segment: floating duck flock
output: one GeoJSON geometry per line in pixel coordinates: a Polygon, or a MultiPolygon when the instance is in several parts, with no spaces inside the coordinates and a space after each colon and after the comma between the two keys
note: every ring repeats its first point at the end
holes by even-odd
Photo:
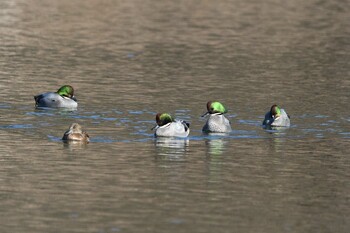
{"type": "MultiPolygon", "coordinates": [[[[77,100],[74,95],[74,88],[69,85],[65,85],[60,87],[57,92],[47,92],[34,96],[35,104],[36,107],[61,108],[77,108],[78,105],[77,100]]],[[[207,104],[207,112],[201,116],[203,117],[207,117],[207,121],[201,130],[205,133],[230,133],[232,130],[230,122],[224,115],[227,111],[226,107],[221,103],[217,101],[209,101],[207,104]]],[[[156,125],[151,129],[155,131],[155,137],[179,137],[183,138],[188,136],[190,132],[190,124],[186,121],[175,119],[168,113],[156,113],[156,125]]],[[[285,110],[274,104],[269,111],[265,114],[265,118],[262,124],[264,128],[289,127],[290,125],[290,117],[285,110]]],[[[91,140],[89,136],[78,123],[73,123],[63,135],[62,140],[68,142],[72,141],[77,142],[83,142],[87,143],[91,140]]]]}

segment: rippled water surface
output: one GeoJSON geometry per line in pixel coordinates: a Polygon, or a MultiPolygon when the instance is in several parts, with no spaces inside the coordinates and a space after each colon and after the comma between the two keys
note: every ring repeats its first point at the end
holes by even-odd
{"type": "Polygon", "coordinates": [[[348,232],[350,227],[350,160],[349,156],[350,136],[350,26],[350,4],[346,1],[284,1],[278,0],[256,1],[235,0],[229,1],[111,1],[76,1],[2,0],[0,4],[0,212],[0,232],[271,232],[348,232]],[[56,91],[63,83],[74,86],[79,105],[78,110],[50,109],[35,109],[33,96],[46,91],[56,91]],[[219,100],[229,108],[228,116],[234,131],[227,135],[203,135],[201,129],[206,120],[200,117],[206,111],[207,100],[219,100]],[[154,125],[156,112],[168,112],[191,123],[191,133],[187,139],[154,138],[151,129],[154,125]],[[283,130],[264,130],[261,125],[264,115],[274,103],[281,105],[291,116],[291,127],[283,130]],[[79,122],[91,136],[90,144],[66,144],[61,141],[62,136],[72,122],[79,122]]]}

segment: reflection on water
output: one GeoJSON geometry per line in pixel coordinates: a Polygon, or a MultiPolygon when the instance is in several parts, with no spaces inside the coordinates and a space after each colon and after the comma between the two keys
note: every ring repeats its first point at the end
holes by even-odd
{"type": "Polygon", "coordinates": [[[269,134],[269,145],[272,151],[271,153],[282,154],[283,154],[284,149],[286,142],[287,139],[288,141],[288,137],[295,137],[294,135],[290,134],[291,128],[289,127],[273,127],[269,126],[267,127],[263,127],[266,134],[269,134]]]}
{"type": "Polygon", "coordinates": [[[282,132],[285,131],[280,129],[278,130],[269,131],[269,132],[271,135],[270,140],[270,144],[271,150],[275,153],[279,154],[284,151],[284,148],[287,138],[283,136],[285,136],[286,132],[282,132]]]}
{"type": "Polygon", "coordinates": [[[205,143],[208,149],[209,154],[216,155],[220,155],[224,152],[225,148],[225,144],[227,143],[225,140],[225,136],[227,141],[227,136],[230,134],[224,133],[209,133],[205,135],[209,136],[205,139],[205,143]]]}
{"type": "Polygon", "coordinates": [[[88,145],[88,143],[87,142],[77,141],[67,141],[63,142],[64,149],[65,148],[66,148],[72,151],[76,150],[85,149],[88,145]]]}
{"type": "Polygon", "coordinates": [[[189,149],[189,140],[188,138],[184,138],[164,137],[156,137],[155,139],[155,143],[157,150],[157,155],[161,157],[166,157],[169,159],[175,159],[180,158],[186,155],[186,153],[189,149]]]}
{"type": "Polygon", "coordinates": [[[350,211],[348,198],[350,118],[348,107],[350,97],[349,86],[349,11],[347,1],[256,1],[229,0],[213,1],[123,1],[63,0],[59,1],[15,0],[2,0],[0,4],[0,200],[1,232],[229,232],[233,229],[240,232],[348,232],[350,211]],[[223,101],[229,110],[228,117],[234,130],[228,135],[203,135],[201,131],[206,119],[199,118],[206,103],[211,100],[223,101]],[[76,111],[61,109],[35,109],[33,95],[57,89],[64,84],[71,84],[80,103],[76,111]],[[191,133],[187,139],[155,138],[150,128],[154,125],[154,117],[157,112],[174,112],[175,116],[191,123],[191,133]],[[266,106],[277,104],[285,106],[292,117],[292,127],[284,130],[267,130],[261,128],[266,106]],[[66,144],[60,139],[72,121],[84,126],[91,136],[90,144],[66,144]]]}
{"type": "Polygon", "coordinates": [[[213,155],[219,155],[223,153],[224,152],[225,144],[228,142],[226,142],[222,139],[210,139],[206,141],[206,145],[208,146],[209,153],[213,155]]]}

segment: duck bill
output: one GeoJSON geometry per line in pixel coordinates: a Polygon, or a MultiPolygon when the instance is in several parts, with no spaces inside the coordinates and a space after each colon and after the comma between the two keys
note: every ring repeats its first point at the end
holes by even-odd
{"type": "Polygon", "coordinates": [[[70,98],[77,102],[77,100],[75,96],[73,96],[70,98]]]}
{"type": "Polygon", "coordinates": [[[159,126],[156,124],[155,126],[151,128],[152,132],[155,128],[156,130],[159,126]]]}
{"type": "Polygon", "coordinates": [[[65,136],[67,136],[73,133],[73,129],[71,128],[65,132],[64,135],[65,136]]]}
{"type": "Polygon", "coordinates": [[[280,115],[277,115],[273,116],[273,119],[276,120],[280,118],[280,115]]]}
{"type": "Polygon", "coordinates": [[[201,117],[204,117],[208,115],[210,113],[208,112],[204,113],[201,117]]]}

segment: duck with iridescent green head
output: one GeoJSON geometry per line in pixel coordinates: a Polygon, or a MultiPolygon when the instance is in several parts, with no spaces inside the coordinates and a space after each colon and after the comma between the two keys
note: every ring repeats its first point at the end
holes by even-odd
{"type": "Polygon", "coordinates": [[[48,92],[44,93],[34,96],[35,102],[35,106],[38,107],[62,108],[77,108],[78,105],[77,100],[74,95],[74,90],[72,86],[68,85],[65,85],[60,88],[59,88],[57,92],[48,92]]]}
{"type": "Polygon", "coordinates": [[[207,121],[203,127],[202,131],[206,133],[228,133],[232,131],[232,129],[229,120],[223,115],[228,112],[224,105],[219,102],[215,101],[209,101],[207,104],[207,112],[201,116],[204,117],[208,115],[209,115],[209,117],[207,121]]]}
{"type": "Polygon", "coordinates": [[[279,105],[274,104],[273,106],[272,104],[270,111],[269,111],[265,114],[265,118],[263,122],[263,126],[268,127],[289,127],[290,125],[290,117],[286,112],[286,111],[278,106],[279,105]]]}
{"type": "Polygon", "coordinates": [[[190,129],[189,130],[190,124],[182,120],[177,120],[173,118],[170,114],[166,113],[157,113],[156,117],[156,121],[157,125],[151,129],[155,129],[155,136],[158,137],[186,137],[189,135],[190,129]]]}

